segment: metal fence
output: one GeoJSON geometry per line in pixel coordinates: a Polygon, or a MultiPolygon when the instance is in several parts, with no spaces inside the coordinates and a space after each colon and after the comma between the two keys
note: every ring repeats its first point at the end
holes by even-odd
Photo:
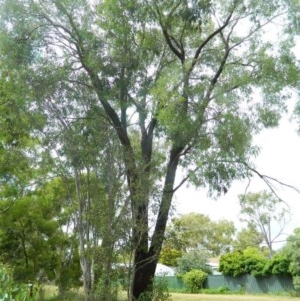
{"type": "MultiPolygon", "coordinates": [[[[250,275],[245,275],[237,277],[233,277],[221,275],[209,275],[207,280],[205,284],[205,288],[216,288],[227,287],[231,291],[239,291],[249,293],[276,293],[289,292],[293,290],[292,277],[284,276],[255,277],[250,275]]],[[[176,276],[167,276],[163,277],[156,277],[159,279],[163,279],[167,281],[169,289],[180,290],[185,290],[185,286],[182,280],[177,278],[176,276]]]]}

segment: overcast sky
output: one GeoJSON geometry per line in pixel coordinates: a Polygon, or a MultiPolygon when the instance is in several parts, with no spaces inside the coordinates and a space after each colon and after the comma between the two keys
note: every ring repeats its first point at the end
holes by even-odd
{"type": "MultiPolygon", "coordinates": [[[[290,185],[294,185],[300,189],[300,135],[296,133],[297,125],[295,122],[291,122],[287,116],[281,122],[279,128],[268,130],[264,130],[259,136],[255,137],[255,143],[261,147],[261,152],[254,162],[258,171],[261,173],[275,178],[290,185]]],[[[234,182],[231,188],[226,195],[221,197],[217,200],[208,199],[206,192],[202,189],[197,191],[195,188],[186,186],[177,191],[174,202],[175,206],[175,214],[184,214],[192,212],[196,212],[208,215],[212,220],[225,219],[234,221],[237,228],[241,228],[241,224],[239,221],[239,216],[240,208],[238,200],[238,195],[243,194],[248,182],[234,182]]],[[[291,189],[282,187],[277,185],[277,191],[280,196],[290,207],[292,214],[291,220],[286,229],[286,234],[291,234],[296,227],[300,227],[300,195],[291,189]]],[[[248,191],[257,192],[268,188],[264,182],[255,177],[252,181],[248,191]]],[[[283,240],[286,236],[281,238],[283,240]]]]}

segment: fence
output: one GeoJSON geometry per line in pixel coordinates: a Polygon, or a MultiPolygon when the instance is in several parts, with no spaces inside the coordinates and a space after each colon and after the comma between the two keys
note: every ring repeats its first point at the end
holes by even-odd
{"type": "MultiPolygon", "coordinates": [[[[292,278],[287,276],[276,276],[260,277],[256,277],[249,275],[245,275],[237,277],[233,277],[221,275],[209,275],[207,280],[205,284],[205,288],[215,288],[226,287],[233,291],[243,291],[247,293],[272,293],[289,292],[293,290],[292,278]]],[[[167,282],[170,289],[179,290],[183,290],[186,288],[182,280],[177,278],[176,276],[167,276],[165,277],[156,277],[164,279],[167,282]]]]}

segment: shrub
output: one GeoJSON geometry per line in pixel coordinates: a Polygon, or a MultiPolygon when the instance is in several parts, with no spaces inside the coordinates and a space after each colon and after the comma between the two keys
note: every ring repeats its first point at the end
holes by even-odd
{"type": "Polygon", "coordinates": [[[195,269],[192,270],[183,275],[183,281],[185,284],[190,293],[196,293],[201,289],[203,288],[203,285],[207,278],[208,274],[205,272],[201,270],[195,269]]]}
{"type": "MultiPolygon", "coordinates": [[[[254,276],[263,276],[267,274],[269,270],[266,270],[266,266],[269,261],[266,258],[264,253],[258,249],[249,247],[242,251],[236,251],[225,254],[221,256],[220,263],[219,271],[223,272],[224,275],[232,276],[236,277],[245,274],[250,274],[254,276]]],[[[273,266],[269,268],[273,268],[273,266]]]]}
{"type": "Polygon", "coordinates": [[[17,301],[22,300],[35,300],[35,292],[31,286],[29,285],[23,284],[19,284],[14,281],[12,276],[12,272],[9,267],[6,266],[0,263],[0,301],[9,301],[13,300],[17,301]]]}
{"type": "Polygon", "coordinates": [[[293,284],[295,291],[300,292],[300,276],[294,276],[293,279],[293,284]]]}
{"type": "Polygon", "coordinates": [[[289,272],[290,263],[290,259],[283,253],[277,253],[269,260],[267,262],[264,268],[263,273],[265,275],[291,275],[290,270],[289,272]]]}

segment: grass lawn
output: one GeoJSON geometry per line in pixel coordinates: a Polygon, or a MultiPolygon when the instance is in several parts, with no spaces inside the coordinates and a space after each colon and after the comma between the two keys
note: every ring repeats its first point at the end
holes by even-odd
{"type": "MultiPolygon", "coordinates": [[[[194,294],[174,293],[170,293],[172,301],[300,301],[300,297],[279,296],[275,295],[227,295],[211,294],[213,295],[205,294],[194,294]]],[[[42,288],[44,288],[45,296],[45,300],[51,300],[57,293],[57,288],[54,286],[47,285],[42,288]]],[[[127,300],[125,291],[120,296],[124,301],[127,300]]],[[[70,301],[76,301],[76,291],[74,296],[70,296],[70,301]]],[[[66,297],[65,301],[69,300],[66,297]]],[[[57,300],[59,299],[54,299],[57,300]]]]}
{"type": "Polygon", "coordinates": [[[290,301],[292,300],[296,301],[300,301],[300,298],[284,296],[259,295],[219,295],[197,294],[187,294],[175,293],[171,293],[171,300],[174,301],[290,301]]]}

